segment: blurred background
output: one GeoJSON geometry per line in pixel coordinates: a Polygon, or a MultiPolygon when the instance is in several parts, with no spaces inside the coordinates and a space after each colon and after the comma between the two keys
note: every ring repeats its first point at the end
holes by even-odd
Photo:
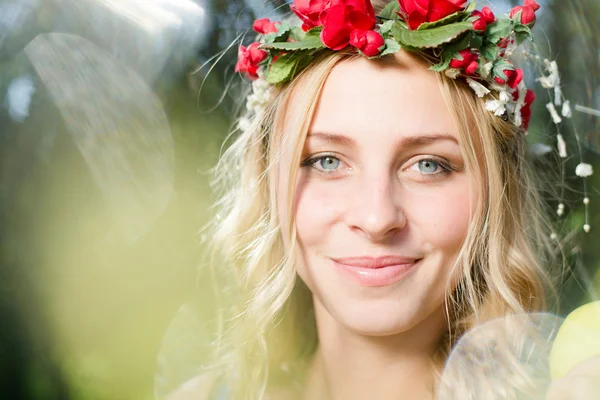
{"type": "MultiPolygon", "coordinates": [[[[245,85],[233,72],[237,51],[236,41],[258,17],[280,18],[278,10],[287,11],[285,0],[0,0],[0,399],[161,399],[194,374],[210,348],[211,291],[202,271],[202,228],[209,218],[212,199],[209,187],[210,169],[217,160],[245,85]]],[[[538,0],[542,6],[536,27],[539,48],[556,56],[562,74],[563,90],[572,103],[600,110],[600,2],[596,0],[538,0]]],[[[600,173],[588,179],[591,232],[583,235],[582,181],[572,173],[579,161],[571,127],[563,132],[573,158],[566,160],[566,214],[559,225],[561,236],[570,238],[565,255],[571,270],[561,290],[561,314],[598,297],[600,277],[600,173]]],[[[582,155],[600,172],[600,117],[575,112],[574,125],[583,139],[582,155]]],[[[531,142],[554,146],[548,139],[554,133],[541,97],[535,106],[530,135],[531,142]]],[[[496,13],[505,13],[520,1],[486,1],[496,13]]],[[[538,146],[541,169],[555,164],[555,155],[538,146]]],[[[549,195],[548,209],[555,209],[558,203],[549,195]]]]}

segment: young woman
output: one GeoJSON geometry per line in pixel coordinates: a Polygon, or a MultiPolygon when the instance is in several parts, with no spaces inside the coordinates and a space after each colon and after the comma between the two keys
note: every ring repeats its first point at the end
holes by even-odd
{"type": "MultiPolygon", "coordinates": [[[[446,359],[460,336],[482,322],[508,315],[544,310],[553,290],[548,249],[551,232],[529,168],[525,136],[532,96],[517,77],[523,72],[512,68],[488,77],[496,82],[496,97],[483,98],[478,91],[494,89],[493,83],[484,87],[483,59],[471,59],[475,51],[453,55],[444,72],[429,69],[440,60],[428,49],[396,49],[389,39],[402,38],[402,33],[387,34],[373,16],[398,11],[409,36],[420,24],[448,20],[448,26],[466,21],[488,41],[487,25],[497,21],[489,9],[474,11],[462,0],[431,1],[429,12],[419,13],[418,2],[402,1],[394,9],[378,3],[296,1],[293,9],[303,22],[305,35],[291,30],[286,38],[282,27],[267,20],[256,21],[255,29],[266,36],[261,45],[242,47],[237,69],[256,80],[249,101],[250,117],[240,120],[240,132],[216,169],[221,198],[214,239],[216,257],[212,265],[221,298],[227,299],[223,330],[217,341],[217,364],[172,398],[259,399],[434,399],[438,395],[439,377],[446,359]],[[327,49],[301,53],[311,46],[311,28],[327,49]],[[276,69],[291,64],[288,72],[276,69]]],[[[515,18],[520,27],[530,25],[535,2],[526,1],[515,18]]],[[[496,42],[499,60],[511,48],[496,42]]]]}

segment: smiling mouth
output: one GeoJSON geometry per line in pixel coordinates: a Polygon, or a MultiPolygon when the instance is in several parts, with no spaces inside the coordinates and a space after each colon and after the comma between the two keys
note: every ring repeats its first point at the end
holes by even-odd
{"type": "Polygon", "coordinates": [[[372,287],[376,287],[389,286],[402,280],[415,270],[422,259],[401,257],[388,257],[372,258],[364,257],[361,258],[332,259],[336,268],[342,275],[363,286],[372,287]]]}

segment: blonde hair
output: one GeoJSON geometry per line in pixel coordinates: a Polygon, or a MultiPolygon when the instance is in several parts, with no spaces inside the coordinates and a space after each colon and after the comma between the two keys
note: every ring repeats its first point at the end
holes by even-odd
{"type": "MultiPolygon", "coordinates": [[[[292,199],[304,141],[324,83],[334,66],[353,57],[342,51],[321,56],[285,87],[280,88],[264,114],[252,128],[241,133],[223,155],[216,169],[215,183],[219,197],[212,241],[214,252],[212,267],[217,288],[222,297],[234,297],[222,313],[223,323],[217,346],[215,367],[223,371],[233,399],[263,399],[268,387],[301,385],[303,368],[315,348],[317,340],[310,293],[296,274],[293,257],[296,240],[291,200],[286,203],[290,221],[279,221],[274,187],[275,169],[289,172],[287,198],[292,199]],[[288,165],[280,165],[283,149],[292,153],[288,165]]],[[[440,344],[435,364],[440,368],[458,337],[477,324],[502,315],[543,310],[552,280],[540,263],[548,261],[547,225],[540,212],[543,208],[527,163],[525,138],[514,126],[492,115],[465,84],[437,73],[441,91],[456,123],[466,163],[478,183],[480,201],[455,266],[461,278],[456,290],[447,293],[448,332],[440,344]]]]}

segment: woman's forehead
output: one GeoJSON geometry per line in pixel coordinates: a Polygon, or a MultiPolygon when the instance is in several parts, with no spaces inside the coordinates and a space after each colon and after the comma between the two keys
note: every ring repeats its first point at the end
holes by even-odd
{"type": "Polygon", "coordinates": [[[341,134],[357,139],[366,138],[377,138],[381,135],[406,135],[447,134],[457,136],[456,127],[440,89],[436,73],[428,70],[426,65],[407,56],[398,56],[397,62],[376,62],[362,58],[351,59],[340,63],[333,68],[326,81],[319,99],[311,127],[309,132],[319,132],[341,134]]]}

